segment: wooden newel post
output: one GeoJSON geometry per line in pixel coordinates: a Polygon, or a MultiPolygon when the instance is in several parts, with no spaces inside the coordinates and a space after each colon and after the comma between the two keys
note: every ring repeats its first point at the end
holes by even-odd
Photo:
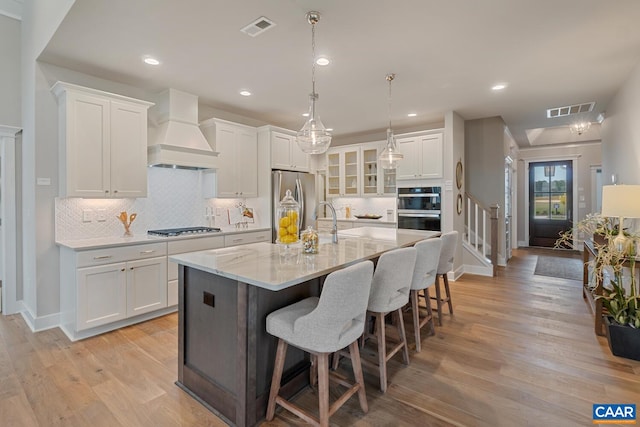
{"type": "Polygon", "coordinates": [[[493,273],[492,271],[493,276],[496,276],[496,271],[498,256],[498,227],[499,207],[500,206],[496,203],[490,206],[491,233],[491,252],[490,257],[492,265],[493,273]]]}

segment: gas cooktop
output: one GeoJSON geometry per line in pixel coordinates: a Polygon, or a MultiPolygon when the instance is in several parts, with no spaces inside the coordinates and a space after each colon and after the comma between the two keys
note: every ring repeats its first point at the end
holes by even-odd
{"type": "Polygon", "coordinates": [[[148,234],[157,236],[161,236],[166,237],[173,236],[188,235],[210,233],[219,232],[222,230],[219,228],[203,227],[186,227],[184,228],[163,229],[159,230],[148,230],[148,234]]]}

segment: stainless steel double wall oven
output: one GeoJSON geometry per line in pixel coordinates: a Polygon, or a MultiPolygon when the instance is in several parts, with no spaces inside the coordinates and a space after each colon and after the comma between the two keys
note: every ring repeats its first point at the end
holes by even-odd
{"type": "Polygon", "coordinates": [[[398,188],[397,193],[397,223],[399,229],[410,229],[436,231],[441,231],[441,187],[420,187],[398,188]]]}

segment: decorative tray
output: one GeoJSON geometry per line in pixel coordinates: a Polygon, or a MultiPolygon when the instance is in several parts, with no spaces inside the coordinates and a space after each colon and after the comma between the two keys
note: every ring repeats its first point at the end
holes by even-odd
{"type": "Polygon", "coordinates": [[[383,216],[379,215],[369,214],[366,214],[362,215],[355,215],[356,218],[361,219],[379,219],[383,216]]]}

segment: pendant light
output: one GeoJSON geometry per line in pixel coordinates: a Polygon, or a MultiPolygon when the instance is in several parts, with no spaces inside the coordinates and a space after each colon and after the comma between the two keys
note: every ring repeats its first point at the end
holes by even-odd
{"type": "Polygon", "coordinates": [[[391,73],[386,76],[389,86],[388,103],[389,125],[387,132],[387,141],[386,146],[378,158],[380,165],[383,169],[396,169],[399,161],[403,159],[403,154],[398,150],[392,128],[391,123],[391,82],[395,79],[395,74],[391,73]]]}
{"type": "Polygon", "coordinates": [[[318,95],[315,90],[315,26],[321,17],[319,12],[312,11],[307,13],[306,18],[312,28],[312,92],[309,97],[310,102],[308,118],[301,130],[297,134],[297,144],[303,152],[311,154],[321,154],[326,152],[331,142],[331,133],[325,128],[316,112],[315,105],[318,95]]]}

